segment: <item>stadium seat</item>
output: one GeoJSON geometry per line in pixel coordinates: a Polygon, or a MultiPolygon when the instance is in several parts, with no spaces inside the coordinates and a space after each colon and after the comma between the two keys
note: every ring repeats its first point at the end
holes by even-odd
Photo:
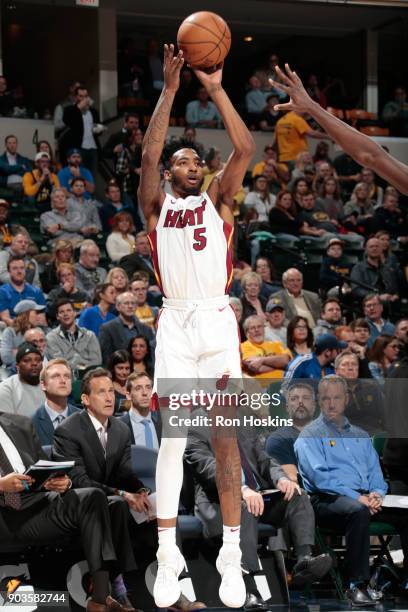
{"type": "Polygon", "coordinates": [[[345,115],[347,120],[351,122],[353,125],[359,120],[371,120],[373,121],[378,119],[377,113],[370,112],[363,109],[351,109],[345,111],[345,115]]]}
{"type": "Polygon", "coordinates": [[[389,129],[387,128],[382,127],[378,126],[364,126],[360,128],[360,130],[363,134],[370,136],[389,136],[389,129]]]}
{"type": "Polygon", "coordinates": [[[149,101],[142,98],[126,97],[119,97],[118,100],[118,110],[131,109],[145,109],[149,108],[149,101]]]}
{"type": "Polygon", "coordinates": [[[341,109],[333,107],[327,107],[326,111],[338,118],[344,120],[344,111],[341,109]]]}
{"type": "Polygon", "coordinates": [[[156,467],[158,452],[140,445],[131,445],[131,456],[132,466],[135,472],[142,482],[153,491],[156,491],[155,479],[156,467]]]}

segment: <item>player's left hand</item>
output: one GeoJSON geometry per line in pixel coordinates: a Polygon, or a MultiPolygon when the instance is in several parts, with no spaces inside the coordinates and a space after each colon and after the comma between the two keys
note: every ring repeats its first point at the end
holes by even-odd
{"type": "Polygon", "coordinates": [[[184,63],[183,52],[180,50],[175,56],[175,49],[173,44],[168,45],[164,44],[164,58],[163,67],[165,87],[169,90],[177,91],[180,84],[180,72],[184,63]]]}
{"type": "Polygon", "coordinates": [[[214,87],[217,88],[221,87],[223,68],[223,62],[206,71],[193,67],[193,70],[197,77],[208,92],[211,96],[211,92],[214,91],[214,87]]]}

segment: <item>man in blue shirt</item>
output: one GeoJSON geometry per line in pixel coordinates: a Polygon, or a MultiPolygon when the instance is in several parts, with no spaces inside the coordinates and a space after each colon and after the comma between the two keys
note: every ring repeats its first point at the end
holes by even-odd
{"type": "Polygon", "coordinates": [[[58,179],[61,187],[67,191],[67,196],[71,191],[71,183],[74,178],[82,177],[85,181],[86,190],[83,195],[86,199],[90,199],[95,190],[95,183],[93,175],[87,168],[82,165],[82,157],[79,149],[72,148],[68,151],[67,160],[68,164],[59,171],[58,175],[58,179]]]}
{"type": "Polygon", "coordinates": [[[301,355],[292,360],[288,366],[285,375],[285,379],[290,380],[295,378],[298,379],[320,379],[325,376],[330,374],[334,374],[334,369],[332,363],[341,350],[347,348],[347,342],[338,341],[336,337],[329,334],[324,334],[315,339],[315,348],[314,352],[305,355],[301,355]]]}
{"type": "Polygon", "coordinates": [[[131,444],[142,446],[158,451],[161,437],[161,420],[159,411],[153,412],[150,411],[153,384],[149,375],[144,372],[134,373],[129,376],[126,384],[127,396],[131,403],[131,409],[120,419],[130,428],[131,440],[131,444]]]}
{"type": "Polygon", "coordinates": [[[367,433],[358,427],[352,425],[344,415],[348,400],[348,391],[347,382],[339,376],[331,375],[320,381],[318,389],[318,400],[322,414],[303,430],[295,443],[295,450],[304,487],[310,495],[318,523],[323,526],[344,530],[346,541],[346,550],[345,559],[350,585],[346,595],[354,605],[374,605],[375,601],[367,590],[367,582],[369,578],[369,554],[370,550],[369,527],[370,520],[374,517],[382,522],[388,522],[394,525],[400,534],[402,547],[404,554],[404,570],[408,578],[408,511],[381,507],[388,487],[383,477],[378,456],[367,433]]]}
{"type": "Polygon", "coordinates": [[[13,256],[8,259],[7,267],[10,277],[10,282],[5,284],[0,287],[0,319],[8,326],[12,325],[15,317],[14,307],[22,300],[32,300],[38,304],[46,306],[45,298],[41,290],[32,286],[25,282],[26,271],[24,258],[20,256],[13,256]]]}
{"type": "Polygon", "coordinates": [[[198,99],[188,103],[186,109],[186,121],[189,126],[196,127],[215,128],[220,127],[221,121],[220,115],[214,103],[210,101],[208,93],[204,87],[199,87],[197,94],[198,99]]]}

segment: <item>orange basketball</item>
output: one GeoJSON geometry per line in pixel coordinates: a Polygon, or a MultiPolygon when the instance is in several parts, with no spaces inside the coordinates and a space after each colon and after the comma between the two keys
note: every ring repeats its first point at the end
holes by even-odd
{"type": "Polygon", "coordinates": [[[177,38],[178,47],[182,50],[187,63],[196,68],[210,68],[222,62],[230,50],[231,42],[231,35],[229,27],[222,17],[212,12],[204,11],[200,11],[189,16],[182,23],[178,31],[177,38]]]}

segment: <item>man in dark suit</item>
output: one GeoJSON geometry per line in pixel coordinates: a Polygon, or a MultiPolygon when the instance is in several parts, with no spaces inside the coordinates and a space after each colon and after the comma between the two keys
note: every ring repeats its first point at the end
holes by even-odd
{"type": "Polygon", "coordinates": [[[154,335],[152,329],[140,322],[134,314],[137,304],[135,296],[130,292],[124,292],[118,296],[116,303],[116,308],[119,314],[117,318],[101,325],[99,333],[99,339],[101,347],[103,363],[107,364],[111,355],[117,350],[127,349],[130,339],[137,335],[143,334],[148,340],[152,348],[154,348],[154,335]]]}
{"type": "MultiPolygon", "coordinates": [[[[300,488],[297,483],[290,480],[284,471],[274,459],[268,456],[264,449],[265,441],[263,433],[259,436],[254,428],[241,426],[237,431],[237,435],[242,467],[241,510],[241,532],[242,566],[247,575],[245,579],[248,591],[245,609],[257,609],[264,604],[256,588],[251,574],[259,569],[257,554],[258,531],[258,520],[276,527],[287,525],[292,535],[297,562],[293,570],[293,583],[297,588],[326,574],[332,565],[329,555],[311,556],[315,530],[314,515],[308,496],[300,488]],[[263,496],[261,492],[275,487],[279,492],[263,496]]],[[[189,432],[185,458],[193,473],[195,481],[195,514],[203,524],[205,537],[213,538],[222,535],[222,520],[216,484],[216,462],[211,443],[211,428],[205,427],[191,427],[189,432]]]]}
{"type": "Polygon", "coordinates": [[[128,399],[131,401],[131,409],[121,419],[128,427],[130,431],[132,445],[144,446],[158,451],[160,445],[162,425],[159,411],[153,412],[150,411],[151,399],[153,386],[151,378],[144,372],[140,373],[135,372],[128,377],[126,385],[128,399]]]}
{"type": "Polygon", "coordinates": [[[284,289],[273,294],[270,300],[273,303],[281,305],[285,311],[286,319],[290,320],[298,315],[305,317],[308,320],[309,326],[313,329],[320,316],[321,310],[321,300],[317,294],[303,289],[303,276],[301,272],[295,268],[290,268],[283,273],[282,278],[282,284],[284,289]]]}
{"type": "Polygon", "coordinates": [[[76,412],[81,411],[77,407],[68,403],[68,399],[72,390],[72,372],[68,362],[64,359],[60,358],[49,361],[40,373],[40,387],[44,391],[46,398],[45,403],[39,407],[32,417],[32,421],[42,446],[51,445],[53,444],[54,431],[62,421],[76,412]]]}
{"type": "Polygon", "coordinates": [[[109,597],[109,578],[117,575],[118,571],[126,572],[135,570],[135,562],[132,550],[126,537],[127,509],[123,503],[119,504],[115,517],[116,523],[112,525],[105,495],[96,488],[73,489],[71,480],[65,475],[48,480],[40,491],[35,491],[35,481],[24,473],[27,468],[41,459],[47,459],[43,451],[30,419],[17,415],[11,415],[0,412],[0,541],[4,544],[8,543],[25,545],[47,543],[60,540],[65,536],[80,532],[80,541],[90,569],[93,586],[92,597],[87,604],[87,612],[107,612],[111,610],[126,612],[130,610],[109,597]]]}
{"type": "Polygon", "coordinates": [[[87,88],[81,85],[75,89],[75,103],[64,108],[63,121],[67,128],[62,135],[59,142],[60,153],[64,166],[66,162],[67,150],[71,148],[75,148],[80,149],[83,163],[91,172],[94,177],[97,172],[98,150],[98,143],[94,136],[94,125],[99,123],[99,118],[98,111],[93,107],[87,88]]]}
{"type": "MultiPolygon", "coordinates": [[[[87,373],[83,379],[81,400],[86,409],[74,414],[63,422],[54,432],[53,458],[57,460],[68,459],[75,460],[75,467],[70,474],[74,488],[95,487],[103,491],[107,498],[113,526],[115,522],[115,506],[120,502],[125,502],[127,509],[149,513],[152,508],[148,497],[149,492],[133,471],[131,463],[130,434],[126,426],[112,416],[114,411],[114,390],[110,373],[102,368],[97,368],[87,373]]],[[[115,595],[124,606],[131,607],[123,583],[120,579],[113,586],[115,595]]],[[[143,524],[143,532],[136,523],[128,521],[128,525],[124,530],[124,537],[130,542],[129,526],[137,528],[138,540],[144,532],[155,531],[153,526],[149,531],[143,524]]]]}

